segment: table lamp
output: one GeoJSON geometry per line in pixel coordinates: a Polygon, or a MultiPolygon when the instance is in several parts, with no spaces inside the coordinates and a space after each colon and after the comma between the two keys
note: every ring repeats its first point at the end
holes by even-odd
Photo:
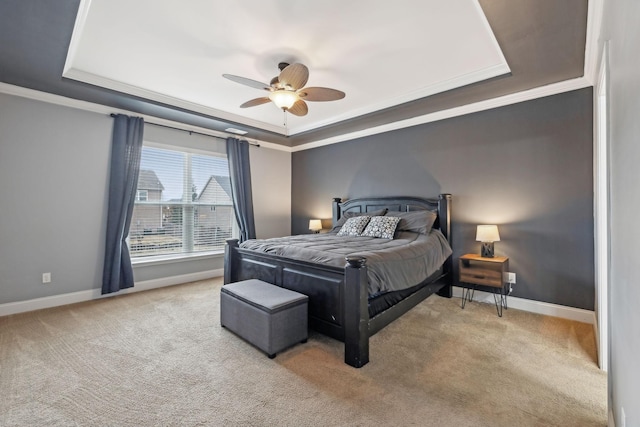
{"type": "Polygon", "coordinates": [[[500,241],[500,238],[498,230],[497,225],[478,225],[477,228],[476,241],[482,242],[481,251],[481,257],[492,258],[494,257],[494,241],[500,241]]]}
{"type": "Polygon", "coordinates": [[[321,220],[319,219],[311,219],[309,222],[309,230],[313,231],[315,233],[319,233],[319,232],[322,228],[321,220]]]}

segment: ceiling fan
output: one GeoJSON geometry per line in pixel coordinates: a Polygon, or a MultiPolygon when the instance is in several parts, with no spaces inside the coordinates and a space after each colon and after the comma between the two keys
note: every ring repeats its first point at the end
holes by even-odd
{"type": "Polygon", "coordinates": [[[277,65],[281,72],[267,84],[247,78],[223,73],[223,77],[238,83],[270,92],[268,96],[252,99],[242,104],[239,108],[246,108],[272,102],[284,111],[299,116],[305,116],[308,112],[308,107],[305,101],[314,101],[314,102],[339,100],[345,97],[345,93],[334,89],[322,87],[304,87],[309,77],[309,70],[305,65],[298,63],[290,64],[282,62],[277,65]]]}

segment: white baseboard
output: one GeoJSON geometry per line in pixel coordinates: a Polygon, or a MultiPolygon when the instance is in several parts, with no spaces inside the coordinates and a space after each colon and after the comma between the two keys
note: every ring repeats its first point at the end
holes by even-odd
{"type": "MultiPolygon", "coordinates": [[[[102,296],[100,289],[95,289],[63,294],[23,301],[0,304],[0,316],[3,316],[86,301],[169,286],[223,276],[223,269],[206,271],[137,282],[134,287],[102,296]]],[[[508,301],[508,307],[540,314],[563,318],[591,324],[595,324],[595,315],[593,311],[514,297],[509,296],[508,301]]],[[[474,297],[474,301],[494,304],[493,294],[476,290],[474,297]]],[[[462,288],[454,287],[453,292],[454,297],[462,297],[462,288]]]]}
{"type": "Polygon", "coordinates": [[[101,293],[101,289],[94,289],[51,296],[22,301],[0,304],[0,316],[3,316],[52,307],[87,301],[153,289],[223,276],[223,269],[205,271],[138,282],[131,288],[125,289],[114,293],[103,295],[101,293]]]}
{"type": "Polygon", "coordinates": [[[614,417],[612,408],[609,407],[608,414],[608,422],[607,426],[610,427],[615,427],[615,419],[614,417]]]}
{"type": "MultiPolygon", "coordinates": [[[[594,335],[596,339],[596,346],[598,358],[598,365],[601,370],[608,372],[608,356],[602,351],[601,342],[601,335],[599,330],[599,326],[596,314],[594,311],[593,320],[593,325],[594,335]]],[[[607,348],[607,346],[604,347],[607,348]]]]}
{"type": "MultiPolygon", "coordinates": [[[[508,296],[508,308],[512,308],[544,315],[553,316],[590,324],[595,324],[595,315],[594,311],[565,306],[549,303],[508,296]]],[[[494,304],[494,298],[492,293],[480,291],[476,290],[474,294],[474,301],[486,303],[494,304]]],[[[462,297],[462,288],[453,286],[453,297],[462,297]]]]}

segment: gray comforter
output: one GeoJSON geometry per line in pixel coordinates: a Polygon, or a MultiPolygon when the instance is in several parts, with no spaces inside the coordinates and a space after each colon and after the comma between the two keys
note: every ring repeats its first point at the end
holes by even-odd
{"type": "Polygon", "coordinates": [[[290,258],[339,267],[345,267],[345,256],[359,256],[367,258],[369,289],[369,295],[373,296],[384,292],[402,290],[416,285],[435,272],[453,252],[446,239],[439,230],[431,230],[428,235],[405,231],[399,232],[394,240],[359,236],[355,237],[338,236],[334,233],[301,235],[258,240],[248,240],[239,245],[244,248],[290,258]]]}

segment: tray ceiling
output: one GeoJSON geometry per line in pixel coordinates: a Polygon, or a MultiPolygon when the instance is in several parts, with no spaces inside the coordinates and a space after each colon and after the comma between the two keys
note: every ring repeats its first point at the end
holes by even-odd
{"type": "Polygon", "coordinates": [[[279,0],[234,1],[230,0],[177,2],[166,0],[83,0],[80,5],[63,73],[65,77],[234,123],[283,135],[293,135],[306,132],[508,73],[509,67],[480,6],[476,0],[426,1],[400,0],[396,2],[356,0],[352,1],[328,0],[320,2],[302,2],[279,0]],[[271,103],[243,110],[238,106],[249,99],[265,96],[266,92],[232,82],[222,77],[225,72],[267,83],[278,74],[277,63],[282,62],[303,62],[310,70],[309,86],[332,87],[346,92],[346,99],[330,102],[309,102],[309,114],[303,118],[288,114],[285,128],[283,112],[271,103]]]}
{"type": "MultiPolygon", "coordinates": [[[[211,24],[215,19],[202,12],[198,0],[182,3],[182,9],[170,9],[163,0],[145,8],[142,0],[123,5],[123,1],[47,0],[0,1],[0,39],[7,43],[0,43],[0,92],[107,114],[116,112],[143,116],[148,123],[159,123],[222,136],[229,127],[240,128],[249,132],[244,138],[278,148],[296,151],[386,132],[591,86],[596,68],[601,0],[571,0],[544,2],[537,0],[477,0],[510,69],[509,73],[448,90],[422,80],[419,89],[443,91],[387,108],[382,107],[382,95],[375,97],[373,108],[382,108],[350,119],[339,119],[347,111],[330,108],[321,121],[320,114],[327,107],[354,100],[359,90],[369,95],[394,90],[398,95],[416,94],[397,90],[411,73],[424,76],[439,63],[450,61],[449,56],[467,58],[453,49],[444,54],[436,49],[445,41],[444,35],[426,37],[421,42],[384,48],[389,35],[389,26],[397,22],[392,12],[400,6],[406,11],[401,31],[417,31],[406,22],[415,17],[423,28],[430,17],[442,13],[442,5],[430,2],[428,7],[421,4],[367,2],[362,8],[355,23],[343,37],[337,37],[328,30],[343,24],[352,1],[319,16],[318,2],[269,2],[268,10],[244,1],[245,9],[217,0],[208,6],[228,23],[225,32],[240,34],[247,45],[230,51],[220,40],[197,39],[195,25],[200,19],[211,24]],[[275,63],[285,54],[287,59],[304,61],[311,69],[310,85],[335,87],[348,93],[346,100],[327,103],[310,103],[309,120],[319,121],[314,129],[305,131],[302,122],[289,120],[289,130],[299,133],[286,137],[281,125],[282,113],[269,104],[254,107],[255,118],[241,116],[240,103],[260,96],[262,92],[224,79],[234,99],[218,96],[230,105],[231,112],[210,107],[145,88],[146,80],[153,83],[160,75],[168,87],[178,81],[190,83],[183,65],[176,73],[166,73],[178,66],[169,58],[156,53],[166,45],[190,52],[191,56],[209,59],[191,60],[192,68],[202,68],[219,56],[226,56],[224,69],[210,71],[211,80],[197,86],[196,95],[202,97],[211,81],[222,82],[221,73],[230,73],[265,81],[276,75],[275,63]],[[79,45],[73,34],[83,34],[94,3],[124,12],[110,15],[109,32],[92,35],[111,50],[117,50],[131,42],[150,38],[149,27],[157,32],[160,43],[149,49],[137,49],[137,58],[155,58],[158,65],[148,72],[140,87],[115,81],[103,76],[75,70],[71,60],[79,45]],[[283,40],[304,43],[304,49],[285,43],[277,46],[272,42],[248,60],[245,56],[263,41],[252,35],[263,22],[270,22],[285,22],[271,31],[283,40]],[[310,19],[305,16],[304,35],[291,37],[286,23],[300,6],[296,3],[304,3],[310,19]],[[352,76],[346,71],[363,58],[376,59],[366,73],[386,67],[382,77],[352,76]],[[183,48],[166,22],[156,18],[157,13],[164,17],[174,15],[190,43],[183,48]],[[138,9],[147,23],[139,23],[131,33],[121,15],[138,9]],[[354,43],[353,52],[343,53],[342,65],[332,58],[347,42],[354,43]],[[379,26],[364,25],[355,33],[357,21],[369,20],[371,16],[383,21],[379,26]],[[403,67],[401,62],[418,58],[428,65],[414,68],[403,67]],[[93,77],[93,83],[67,78],[75,72],[93,77]],[[246,68],[231,65],[235,58],[245,58],[246,68]],[[436,60],[438,52],[447,58],[436,60]],[[255,127],[246,123],[257,123],[264,127],[255,127]],[[364,83],[367,77],[374,83],[364,83]],[[342,120],[329,125],[330,120],[342,120]]],[[[136,72],[132,63],[111,60],[107,65],[136,72]]],[[[466,28],[458,28],[453,36],[465,39],[466,28]]],[[[451,75],[445,84],[458,77],[451,75]]],[[[219,29],[209,28],[213,35],[219,29]]]]}

